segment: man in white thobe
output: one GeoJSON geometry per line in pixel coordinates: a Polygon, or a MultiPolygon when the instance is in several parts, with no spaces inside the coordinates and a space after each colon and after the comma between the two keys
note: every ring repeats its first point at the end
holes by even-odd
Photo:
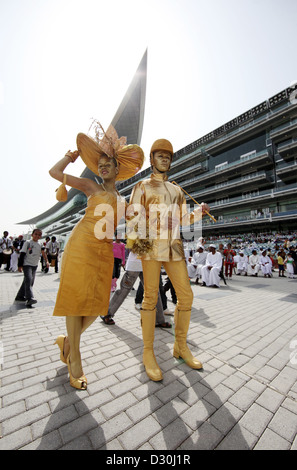
{"type": "Polygon", "coordinates": [[[252,255],[249,256],[249,261],[248,270],[249,274],[255,277],[257,277],[260,269],[260,260],[256,250],[252,250],[252,255]]]}
{"type": "Polygon", "coordinates": [[[201,276],[201,272],[202,268],[205,264],[207,255],[207,252],[205,252],[203,246],[198,244],[197,249],[192,258],[191,263],[188,264],[187,269],[188,267],[188,272],[189,278],[195,278],[196,276],[196,284],[198,284],[198,281],[201,276]]]}
{"type": "Polygon", "coordinates": [[[212,286],[217,288],[220,287],[219,282],[220,284],[220,279],[219,275],[222,267],[222,257],[220,252],[216,251],[216,245],[209,245],[210,252],[207,254],[205,266],[203,266],[201,272],[202,276],[203,286],[212,286]]]}
{"type": "Polygon", "coordinates": [[[237,275],[247,275],[248,265],[248,259],[247,257],[242,250],[239,253],[239,255],[237,265],[237,275]]]}
{"type": "Polygon", "coordinates": [[[266,276],[271,277],[272,275],[272,263],[270,258],[267,254],[266,250],[264,250],[260,258],[260,264],[262,272],[265,278],[266,276]]]}

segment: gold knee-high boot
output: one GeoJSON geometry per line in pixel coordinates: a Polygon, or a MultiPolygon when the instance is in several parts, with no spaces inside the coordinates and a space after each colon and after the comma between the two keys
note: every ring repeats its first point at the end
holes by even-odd
{"type": "Polygon", "coordinates": [[[143,340],[144,345],[143,356],[143,363],[145,367],[146,372],[149,378],[154,381],[159,381],[163,379],[162,372],[157,363],[154,353],[153,349],[154,337],[156,314],[156,309],[152,310],[141,310],[141,320],[143,340]]]}
{"type": "Polygon", "coordinates": [[[191,311],[180,311],[176,308],[174,316],[175,328],[175,340],[173,354],[174,357],[179,358],[181,357],[186,363],[190,367],[194,369],[199,369],[204,368],[202,364],[198,359],[193,356],[186,343],[186,340],[190,322],[191,311]]]}

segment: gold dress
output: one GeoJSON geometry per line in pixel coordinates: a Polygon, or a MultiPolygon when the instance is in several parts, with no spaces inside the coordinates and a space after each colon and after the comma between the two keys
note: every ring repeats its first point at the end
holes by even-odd
{"type": "Polygon", "coordinates": [[[99,192],[89,196],[85,215],[73,230],[67,244],[62,258],[60,284],[53,315],[58,316],[93,316],[106,315],[108,311],[112,276],[114,261],[112,241],[120,211],[123,210],[123,204],[118,205],[121,199],[107,192],[99,192]],[[104,225],[110,228],[103,238],[104,225]]]}

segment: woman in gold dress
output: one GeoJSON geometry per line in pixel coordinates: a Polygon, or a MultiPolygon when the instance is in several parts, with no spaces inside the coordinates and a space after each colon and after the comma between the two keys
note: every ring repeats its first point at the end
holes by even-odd
{"type": "Polygon", "coordinates": [[[113,265],[113,257],[112,240],[117,223],[124,214],[125,206],[115,187],[115,180],[124,180],[133,176],[139,171],[144,161],[143,149],[136,145],[125,145],[126,141],[123,137],[119,139],[114,129],[111,125],[101,139],[96,134],[97,140],[81,133],[77,137],[77,144],[78,150],[73,152],[69,151],[49,172],[52,177],[63,183],[59,190],[66,184],[85,193],[88,198],[86,211],[84,216],[73,230],[65,248],[62,261],[60,284],[53,315],[58,316],[66,316],[66,326],[68,336],[60,335],[56,341],[60,349],[60,359],[68,365],[71,386],[78,389],[87,389],[87,379],[83,373],[80,350],[80,336],[96,319],[100,315],[106,315],[108,311],[113,265]],[[103,183],[99,184],[88,178],[79,178],[63,173],[70,162],[75,162],[79,154],[89,169],[101,177],[103,183]]]}

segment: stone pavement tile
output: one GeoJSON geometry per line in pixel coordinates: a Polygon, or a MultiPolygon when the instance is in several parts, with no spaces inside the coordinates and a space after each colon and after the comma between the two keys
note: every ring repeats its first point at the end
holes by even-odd
{"type": "Polygon", "coordinates": [[[132,390],[132,393],[139,401],[153,394],[157,391],[162,389],[163,387],[162,383],[158,382],[148,381],[147,383],[143,384],[136,388],[132,390]]]}
{"type": "Polygon", "coordinates": [[[64,444],[67,444],[73,440],[83,435],[89,431],[96,428],[98,429],[98,432],[102,432],[101,424],[104,420],[101,413],[97,410],[86,414],[82,416],[59,428],[60,433],[64,444]]]}
{"type": "Polygon", "coordinates": [[[254,379],[250,379],[246,384],[246,387],[257,393],[259,395],[264,391],[266,390],[267,386],[264,384],[254,379]]]}
{"type": "Polygon", "coordinates": [[[111,451],[120,450],[124,450],[122,446],[117,438],[116,438],[112,440],[108,442],[107,442],[101,447],[97,450],[104,450],[111,451]]]}
{"type": "Polygon", "coordinates": [[[76,449],[85,450],[93,450],[93,448],[92,444],[90,440],[87,436],[81,436],[67,444],[59,448],[59,450],[78,450],[76,449]]]}
{"type": "MultiPolygon", "coordinates": [[[[14,377],[19,373],[19,368],[20,367],[16,366],[12,368],[7,368],[0,370],[0,379],[2,382],[3,383],[7,377],[11,376],[14,377]]],[[[4,362],[4,358],[3,356],[3,360],[4,362]]],[[[9,381],[8,383],[10,383],[9,381]]]]}
{"type": "Polygon", "coordinates": [[[212,450],[216,448],[219,443],[223,438],[223,434],[219,431],[213,426],[206,421],[195,431],[191,435],[188,439],[185,440],[177,450],[194,450],[192,451],[199,450],[212,450]]]}
{"type": "Polygon", "coordinates": [[[238,408],[242,410],[242,411],[246,411],[252,404],[256,399],[258,397],[258,393],[255,392],[251,390],[247,387],[243,386],[236,392],[230,397],[228,401],[238,408]]]}
{"type": "Polygon", "coordinates": [[[179,394],[179,398],[180,398],[191,407],[194,404],[210,392],[210,388],[209,388],[205,385],[204,385],[203,381],[193,383],[192,387],[187,388],[185,391],[179,394]]]}
{"type": "Polygon", "coordinates": [[[75,402],[75,407],[78,412],[80,416],[86,413],[94,410],[102,406],[106,403],[110,403],[113,399],[113,396],[108,389],[104,389],[97,393],[86,397],[84,400],[79,400],[76,404],[75,402]]]}
{"type": "Polygon", "coordinates": [[[161,390],[156,392],[155,394],[158,399],[162,401],[160,402],[166,403],[179,395],[186,390],[186,388],[183,384],[178,381],[175,381],[166,386],[161,390]]]}
{"type": "MultiPolygon", "coordinates": [[[[189,408],[187,404],[182,400],[180,398],[176,397],[169,402],[164,405],[158,407],[151,415],[156,419],[163,428],[169,424],[182,414],[183,412],[189,408]]],[[[149,400],[153,399],[151,397],[149,400]]]]}
{"type": "Polygon", "coordinates": [[[246,375],[241,373],[236,372],[231,375],[223,380],[221,383],[235,392],[239,390],[242,386],[246,384],[249,379],[250,378],[246,375]]]}
{"type": "Polygon", "coordinates": [[[89,432],[88,436],[92,443],[93,448],[96,449],[102,448],[103,444],[106,448],[106,444],[110,441],[112,441],[118,436],[130,428],[133,424],[124,411],[118,415],[102,424],[100,428],[96,428],[89,432]]]}
{"type": "MultiPolygon", "coordinates": [[[[70,391],[64,394],[58,395],[58,397],[50,399],[48,403],[52,412],[53,413],[57,412],[82,400],[83,398],[82,393],[81,392],[77,393],[75,389],[68,390],[70,391]]],[[[87,394],[84,396],[88,396],[87,394]]]]}
{"type": "Polygon", "coordinates": [[[204,396],[204,400],[205,400],[218,409],[219,408],[232,396],[234,392],[230,389],[222,384],[219,384],[219,385],[213,388],[210,392],[205,395],[204,396]]]}
{"type": "Polygon", "coordinates": [[[297,415],[286,409],[281,406],[276,412],[274,416],[270,422],[268,426],[271,430],[290,442],[293,442],[296,436],[297,432],[297,415]]]}
{"type": "Polygon", "coordinates": [[[0,450],[17,450],[32,441],[31,431],[29,426],[21,429],[1,438],[0,441],[0,450]]]}
{"type": "Polygon", "coordinates": [[[143,420],[135,425],[127,431],[121,434],[118,438],[120,442],[124,449],[128,450],[132,450],[137,449],[142,445],[148,441],[155,435],[162,430],[160,424],[151,416],[149,416],[143,420]]]}
{"type": "Polygon", "coordinates": [[[109,390],[113,396],[117,398],[118,397],[136,388],[140,385],[141,382],[135,377],[131,377],[131,378],[124,380],[121,382],[110,387],[109,390]]]}
{"type": "Polygon", "coordinates": [[[252,449],[255,445],[257,441],[257,437],[244,428],[237,424],[236,424],[229,433],[219,444],[216,448],[218,450],[248,450],[252,449]]]}
{"type": "Polygon", "coordinates": [[[216,370],[212,372],[203,379],[203,384],[209,388],[212,389],[222,382],[226,377],[224,374],[216,370]]]}
{"type": "Polygon", "coordinates": [[[265,408],[273,413],[277,411],[277,410],[284,400],[285,399],[284,395],[277,392],[276,391],[269,388],[266,388],[264,392],[257,398],[256,403],[262,407],[265,408]]]}
{"type": "Polygon", "coordinates": [[[31,408],[35,408],[35,407],[51,400],[58,396],[60,397],[62,395],[66,394],[66,392],[65,388],[61,385],[52,390],[46,390],[40,393],[38,393],[27,398],[25,400],[27,410],[30,410],[31,408]]]}
{"type": "Polygon", "coordinates": [[[155,450],[173,450],[180,446],[189,436],[192,432],[190,428],[186,426],[182,418],[177,417],[177,419],[164,428],[149,441],[149,442],[155,450]]]}
{"type": "Polygon", "coordinates": [[[202,399],[193,405],[186,411],[181,415],[182,420],[193,430],[195,430],[215,412],[216,408],[209,403],[203,399],[202,399]]]}
{"type": "Polygon", "coordinates": [[[113,399],[109,402],[101,406],[100,409],[103,414],[106,418],[106,419],[110,419],[121,412],[124,411],[133,405],[138,402],[137,398],[130,392],[127,393],[117,398],[113,399]]]}
{"type": "Polygon", "coordinates": [[[130,367],[124,366],[125,368],[120,371],[115,373],[115,377],[120,381],[133,377],[138,375],[138,374],[143,372],[143,368],[142,364],[138,363],[139,364],[135,364],[130,367]]]}
{"type": "MultiPolygon", "coordinates": [[[[115,375],[110,375],[106,377],[106,378],[98,380],[96,376],[93,381],[90,383],[88,383],[88,393],[91,395],[95,394],[98,392],[108,388],[114,385],[119,383],[119,381],[116,377],[115,375]]],[[[85,367],[85,372],[88,377],[87,370],[85,367]]]]}
{"type": "Polygon", "coordinates": [[[49,405],[45,403],[33,409],[20,414],[12,418],[5,420],[2,424],[2,429],[3,435],[7,435],[27,426],[35,422],[36,420],[50,415],[50,410],[49,405]]]}
{"type": "Polygon", "coordinates": [[[239,421],[239,425],[243,427],[248,430],[256,436],[260,437],[261,435],[267,427],[273,416],[273,413],[262,407],[255,402],[247,411],[239,421]]]}
{"type": "MultiPolygon", "coordinates": [[[[163,387],[169,386],[172,383],[174,383],[181,377],[185,374],[185,370],[189,370],[189,368],[181,359],[181,362],[177,362],[180,360],[174,360],[176,361],[176,365],[177,366],[172,369],[165,371],[163,371],[163,378],[162,383],[163,387]]],[[[159,363],[162,365],[160,361],[159,363]]],[[[196,371],[197,373],[200,371],[196,371]]]]}
{"type": "Polygon", "coordinates": [[[292,412],[296,414],[297,417],[297,401],[296,399],[286,398],[282,404],[282,408],[283,407],[292,412]]]}
{"type": "Polygon", "coordinates": [[[243,415],[243,411],[239,409],[227,401],[226,403],[219,408],[209,419],[208,422],[219,431],[221,434],[226,435],[230,431],[243,415]]]}
{"type": "Polygon", "coordinates": [[[179,377],[178,380],[188,388],[189,388],[202,379],[202,375],[198,374],[196,370],[192,370],[192,368],[189,372],[189,368],[187,368],[184,374],[179,377]]]}
{"type": "Polygon", "coordinates": [[[31,429],[32,435],[34,440],[46,436],[47,434],[59,429],[63,426],[74,421],[79,418],[79,415],[74,406],[75,405],[71,405],[60,410],[52,413],[48,416],[42,419],[36,419],[31,425],[31,429]]]}
{"type": "Polygon", "coordinates": [[[62,447],[62,440],[58,431],[56,430],[52,432],[47,434],[41,438],[33,440],[33,441],[26,445],[20,448],[22,450],[56,450],[62,447]]]}
{"type": "Polygon", "coordinates": [[[134,424],[140,421],[146,417],[150,415],[154,416],[154,411],[159,408],[163,406],[162,402],[155,396],[153,395],[132,406],[128,409],[126,411],[127,414],[134,424]]]}
{"type": "Polygon", "coordinates": [[[102,369],[101,369],[96,372],[96,376],[100,379],[104,379],[104,378],[113,374],[118,371],[121,371],[123,368],[121,364],[120,363],[116,363],[109,367],[104,366],[106,367],[102,369]]]}
{"type": "Polygon", "coordinates": [[[2,406],[8,406],[21,400],[23,400],[33,395],[45,391],[41,383],[35,385],[31,387],[22,388],[22,384],[17,382],[9,386],[0,389],[0,394],[2,394],[2,406]],[[15,386],[15,389],[12,387],[15,386]]]}
{"type": "Polygon", "coordinates": [[[242,353],[241,353],[236,356],[229,359],[229,364],[234,367],[239,368],[246,364],[250,361],[250,358],[242,353]]]}
{"type": "Polygon", "coordinates": [[[263,434],[255,445],[254,450],[290,450],[292,444],[274,432],[269,429],[266,429],[263,434]]]}
{"type": "Polygon", "coordinates": [[[19,381],[19,380],[23,381],[27,379],[31,380],[31,385],[34,380],[34,376],[38,375],[38,369],[31,366],[31,368],[22,372],[20,370],[16,371],[15,372],[15,368],[7,369],[6,368],[6,373],[5,377],[1,380],[3,386],[9,385],[19,381]],[[11,371],[11,373],[8,372],[11,371]]]}
{"type": "Polygon", "coordinates": [[[264,366],[264,367],[260,369],[256,372],[255,376],[256,380],[258,378],[262,381],[269,383],[279,374],[279,370],[267,365],[264,366]]]}
{"type": "Polygon", "coordinates": [[[284,370],[280,372],[276,378],[271,381],[270,385],[279,391],[285,394],[289,393],[291,388],[295,385],[296,381],[296,377],[287,375],[285,368],[284,370]]]}
{"type": "Polygon", "coordinates": [[[241,370],[244,372],[253,376],[256,372],[267,364],[267,358],[258,353],[256,353],[254,357],[252,357],[250,361],[245,364],[241,366],[241,370]]]}
{"type": "Polygon", "coordinates": [[[15,416],[20,414],[26,411],[26,407],[25,402],[26,401],[22,400],[9,406],[0,408],[0,423],[15,416]]]}

